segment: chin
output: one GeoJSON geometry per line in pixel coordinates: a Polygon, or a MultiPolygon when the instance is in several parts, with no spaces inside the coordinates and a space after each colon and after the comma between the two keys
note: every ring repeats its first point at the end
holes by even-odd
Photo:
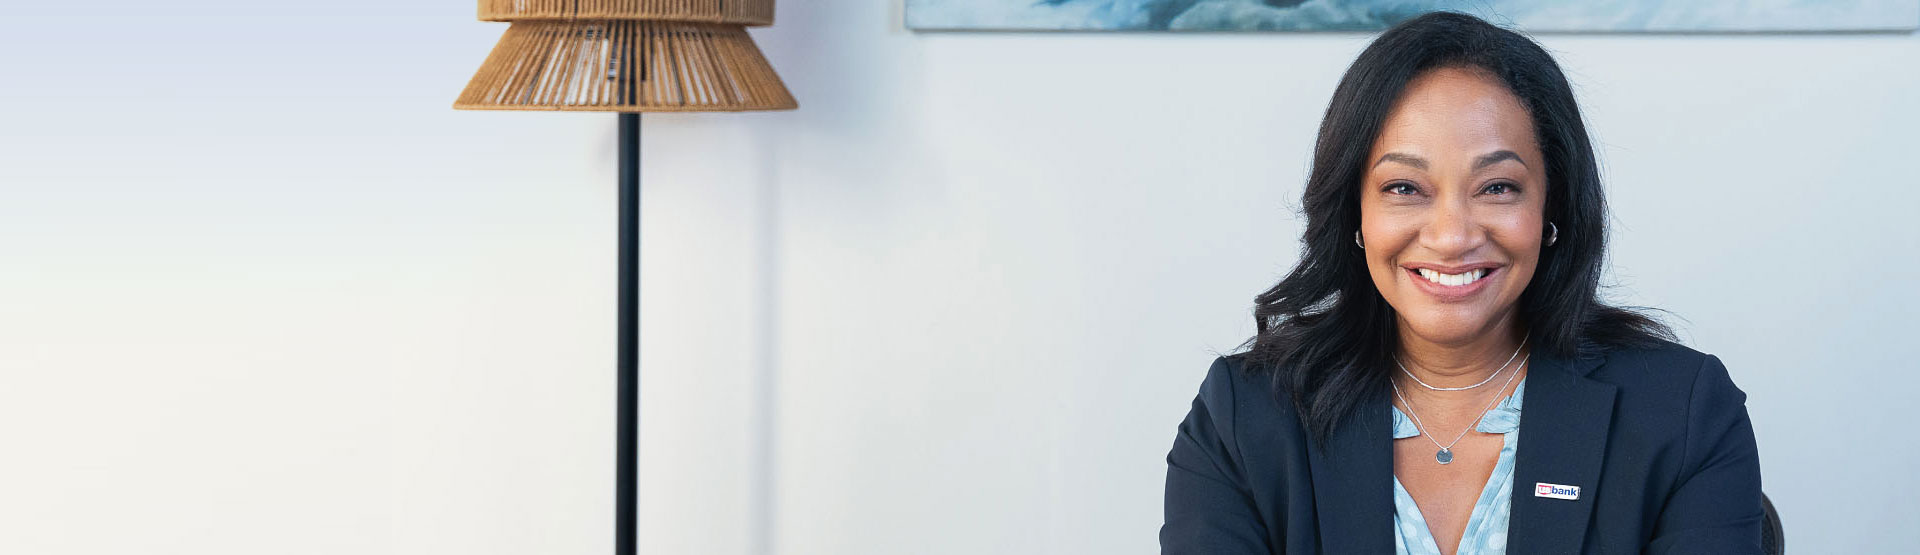
{"type": "Polygon", "coordinates": [[[1464,343],[1478,338],[1492,323],[1492,315],[1478,307],[1438,306],[1421,306],[1411,311],[1401,312],[1400,316],[1407,327],[1424,339],[1437,343],[1464,343]]]}

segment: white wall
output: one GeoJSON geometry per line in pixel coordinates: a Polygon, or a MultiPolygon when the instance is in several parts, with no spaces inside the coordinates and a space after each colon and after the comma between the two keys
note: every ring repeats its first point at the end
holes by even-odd
{"type": "MultiPolygon", "coordinates": [[[[505,26],[474,21],[471,4],[200,2],[159,6],[134,1],[10,9],[0,48],[0,494],[0,553],[605,553],[611,545],[615,119],[611,115],[455,112],[449,104],[505,26]]],[[[1166,451],[1208,363],[1251,334],[1250,299],[1295,261],[1298,199],[1318,115],[1367,34],[919,34],[902,31],[900,2],[787,1],[776,26],[753,31],[803,106],[793,113],[646,116],[644,217],[642,551],[655,554],[1153,553],[1166,451]]],[[[1915,330],[1918,231],[1902,221],[1913,201],[1920,126],[1920,36],[1838,35],[1555,35],[1540,37],[1570,72],[1600,144],[1615,212],[1613,273],[1622,301],[1673,309],[1691,345],[1722,356],[1749,397],[1766,479],[1797,552],[1896,553],[1894,531],[1916,519],[1907,393],[1920,384],[1902,344],[1915,330]]]]}

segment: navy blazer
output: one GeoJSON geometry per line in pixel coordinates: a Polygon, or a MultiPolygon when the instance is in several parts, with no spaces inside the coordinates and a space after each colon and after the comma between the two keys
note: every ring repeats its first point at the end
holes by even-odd
{"type": "MultiPolygon", "coordinates": [[[[1589,358],[1565,359],[1542,353],[1532,355],[1518,438],[1507,552],[1520,555],[1555,553],[1761,554],[1761,472],[1744,396],[1718,358],[1672,342],[1655,349],[1619,350],[1589,358]],[[1575,500],[1536,496],[1536,483],[1579,486],[1575,500]]],[[[1168,455],[1164,522],[1159,535],[1164,554],[1390,554],[1394,552],[1391,415],[1385,396],[1367,401],[1330,436],[1325,450],[1310,441],[1294,408],[1271,395],[1271,372],[1249,373],[1244,353],[1215,359],[1168,455]]]]}

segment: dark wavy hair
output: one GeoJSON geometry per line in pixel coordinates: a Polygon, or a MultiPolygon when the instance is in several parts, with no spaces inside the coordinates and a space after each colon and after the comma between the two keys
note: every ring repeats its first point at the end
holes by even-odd
{"type": "Polygon", "coordinates": [[[1604,258],[1607,211],[1595,155],[1569,84],[1551,56],[1531,39],[1463,13],[1435,12],[1409,19],[1384,32],[1357,57],[1338,85],[1320,126],[1302,206],[1306,220],[1301,261],[1275,285],[1255,298],[1256,335],[1240,346],[1255,372],[1271,372],[1275,400],[1292,403],[1309,432],[1321,445],[1360,402],[1388,394],[1392,353],[1399,341],[1392,308],[1372,284],[1364,254],[1351,240],[1360,223],[1360,184],[1367,157],[1394,101],[1413,77],[1443,67],[1481,70],[1499,79],[1526,107],[1546,161],[1547,191],[1545,215],[1559,230],[1555,245],[1542,250],[1537,268],[1518,301],[1522,323],[1529,328],[1534,350],[1567,357],[1589,356],[1615,348],[1649,347],[1677,340],[1672,330],[1637,307],[1609,306],[1597,296],[1604,258]]]}

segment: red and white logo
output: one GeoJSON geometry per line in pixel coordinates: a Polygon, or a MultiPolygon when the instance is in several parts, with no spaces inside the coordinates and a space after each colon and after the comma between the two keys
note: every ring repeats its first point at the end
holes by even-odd
{"type": "Polygon", "coordinates": [[[1577,486],[1545,483],[1536,483],[1536,487],[1535,496],[1549,498],[1569,500],[1577,500],[1581,489],[1577,486]]]}

